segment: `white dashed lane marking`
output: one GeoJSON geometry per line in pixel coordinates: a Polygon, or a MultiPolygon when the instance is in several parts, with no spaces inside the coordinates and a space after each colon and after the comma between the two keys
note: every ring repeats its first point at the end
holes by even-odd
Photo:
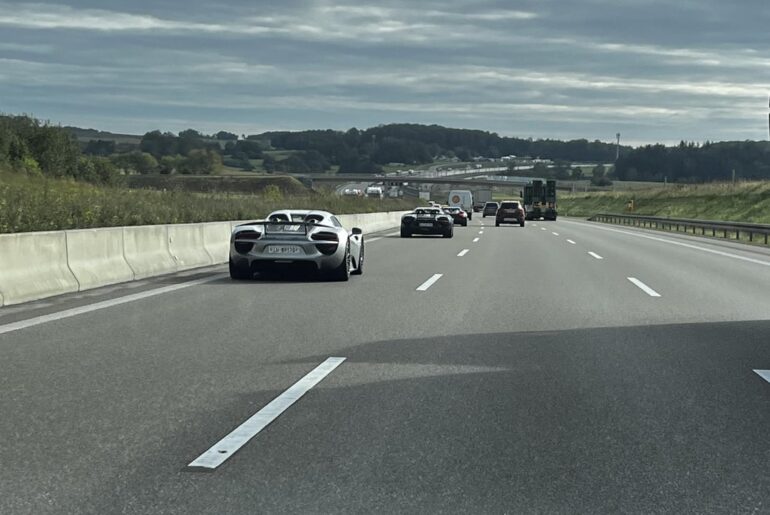
{"type": "Polygon", "coordinates": [[[577,243],[572,240],[568,239],[569,240],[565,240],[569,243],[573,245],[574,245],[577,243]]]}
{"type": "Polygon", "coordinates": [[[457,257],[462,257],[466,255],[469,251],[469,249],[465,249],[458,253],[457,257]]]}
{"type": "Polygon", "coordinates": [[[268,425],[272,422],[311,389],[345,361],[345,357],[330,357],[314,369],[226,436],[189,464],[188,468],[210,471],[217,468],[268,425]]]}
{"type": "Polygon", "coordinates": [[[602,260],[603,258],[603,257],[593,252],[589,252],[587,253],[593,257],[598,260],[602,260]]]}
{"type": "Polygon", "coordinates": [[[637,279],[632,277],[628,277],[627,279],[639,288],[652,297],[661,297],[661,295],[641,281],[637,279]]]}
{"type": "Polygon", "coordinates": [[[473,243],[475,243],[479,241],[480,239],[481,238],[477,237],[473,240],[473,243]]]}
{"type": "Polygon", "coordinates": [[[434,275],[417,288],[416,291],[426,291],[434,284],[444,275],[442,274],[434,274],[434,275]]]}

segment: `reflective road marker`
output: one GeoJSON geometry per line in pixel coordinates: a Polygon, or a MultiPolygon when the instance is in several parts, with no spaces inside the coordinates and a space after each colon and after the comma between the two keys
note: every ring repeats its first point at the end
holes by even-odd
{"type": "Polygon", "coordinates": [[[325,361],[264,407],[188,465],[189,468],[210,471],[217,468],[268,425],[347,359],[343,357],[330,357],[325,361]]]}

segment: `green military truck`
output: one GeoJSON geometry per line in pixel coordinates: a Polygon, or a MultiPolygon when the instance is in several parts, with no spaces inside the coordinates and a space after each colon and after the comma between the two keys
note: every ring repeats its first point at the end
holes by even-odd
{"type": "Polygon", "coordinates": [[[526,220],[538,220],[542,218],[546,220],[557,220],[556,185],[556,180],[547,180],[544,185],[542,180],[533,180],[531,184],[525,185],[523,193],[523,198],[526,215],[526,220]]]}

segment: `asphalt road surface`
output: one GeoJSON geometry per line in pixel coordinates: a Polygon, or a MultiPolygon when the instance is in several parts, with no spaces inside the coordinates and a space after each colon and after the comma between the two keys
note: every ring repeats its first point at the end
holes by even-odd
{"type": "Polygon", "coordinates": [[[221,267],[0,310],[0,514],[167,513],[174,514],[291,513],[770,513],[770,371],[770,319],[770,252],[724,242],[567,220],[498,227],[477,215],[467,228],[456,227],[454,238],[369,236],[364,275],[345,283],[322,282],[310,277],[231,282],[221,267]],[[212,468],[189,466],[209,450],[224,461],[212,468]]]}

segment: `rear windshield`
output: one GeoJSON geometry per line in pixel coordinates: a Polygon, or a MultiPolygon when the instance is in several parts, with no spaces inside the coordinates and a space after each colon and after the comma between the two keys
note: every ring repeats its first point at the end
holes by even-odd
{"type": "Polygon", "coordinates": [[[515,209],[519,207],[519,204],[515,202],[511,203],[502,203],[500,207],[502,208],[509,209],[515,209]]]}
{"type": "Polygon", "coordinates": [[[487,203],[485,207],[496,207],[498,206],[497,203],[487,203]]]}

